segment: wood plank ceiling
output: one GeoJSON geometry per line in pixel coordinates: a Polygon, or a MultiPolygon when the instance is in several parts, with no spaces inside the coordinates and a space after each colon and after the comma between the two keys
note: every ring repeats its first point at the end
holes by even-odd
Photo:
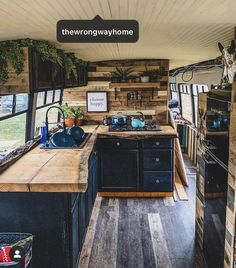
{"type": "Polygon", "coordinates": [[[0,0],[0,40],[14,39],[19,38],[27,38],[46,39],[57,44],[57,46],[69,51],[75,52],[77,56],[83,59],[93,61],[115,59],[140,58],[165,58],[170,59],[171,68],[173,68],[217,57],[219,54],[216,42],[220,41],[227,45],[233,37],[234,28],[236,25],[235,13],[236,15],[236,0],[230,0],[158,0],[45,0],[0,0]],[[99,15],[105,19],[135,19],[139,21],[140,27],[140,37],[139,42],[132,44],[58,44],[56,40],[56,24],[59,19],[92,19],[95,15],[99,15]]]}

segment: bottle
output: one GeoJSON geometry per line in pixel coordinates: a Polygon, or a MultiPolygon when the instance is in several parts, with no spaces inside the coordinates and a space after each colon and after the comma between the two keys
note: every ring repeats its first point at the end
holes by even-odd
{"type": "Polygon", "coordinates": [[[44,146],[46,146],[47,140],[47,133],[46,124],[44,120],[41,125],[41,144],[44,146]]]}
{"type": "Polygon", "coordinates": [[[106,127],[108,124],[108,117],[106,115],[103,119],[103,123],[106,127]]]}

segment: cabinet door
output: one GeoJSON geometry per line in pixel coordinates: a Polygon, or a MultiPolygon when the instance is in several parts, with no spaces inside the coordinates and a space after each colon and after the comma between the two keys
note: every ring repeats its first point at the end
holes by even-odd
{"type": "Polygon", "coordinates": [[[138,177],[139,173],[138,168],[139,167],[138,162],[138,150],[122,150],[112,151],[108,150],[106,151],[102,151],[100,155],[100,183],[99,187],[101,191],[136,191],[138,187],[138,177]]]}
{"type": "Polygon", "coordinates": [[[79,220],[79,231],[80,247],[80,251],[81,251],[83,244],[86,233],[86,225],[87,221],[86,216],[86,197],[85,193],[80,193],[79,202],[79,216],[78,214],[79,220]]]}
{"type": "Polygon", "coordinates": [[[36,91],[52,89],[53,85],[52,80],[52,66],[51,62],[42,60],[37,52],[34,52],[33,55],[33,64],[32,68],[33,72],[33,76],[34,90],[36,91]]]}
{"type": "Polygon", "coordinates": [[[78,199],[77,201],[74,205],[71,212],[71,239],[72,257],[72,261],[71,259],[72,267],[75,268],[77,267],[77,265],[79,254],[80,247],[79,228],[79,204],[78,199]]]}
{"type": "Polygon", "coordinates": [[[92,169],[91,173],[92,179],[93,188],[92,193],[92,198],[93,204],[96,198],[98,187],[98,163],[97,163],[98,161],[97,152],[95,152],[93,153],[92,162],[92,169]]]}

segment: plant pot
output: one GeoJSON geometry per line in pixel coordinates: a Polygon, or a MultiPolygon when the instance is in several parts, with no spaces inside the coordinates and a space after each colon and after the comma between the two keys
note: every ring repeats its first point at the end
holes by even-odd
{"type": "Polygon", "coordinates": [[[84,119],[82,119],[76,118],[75,120],[75,124],[76,126],[80,126],[84,125],[84,119]]]}
{"type": "Polygon", "coordinates": [[[144,83],[148,83],[150,78],[148,77],[150,76],[141,76],[141,82],[144,83]]]}
{"type": "Polygon", "coordinates": [[[68,127],[72,127],[73,126],[75,122],[75,118],[65,118],[65,126],[68,127]]]}

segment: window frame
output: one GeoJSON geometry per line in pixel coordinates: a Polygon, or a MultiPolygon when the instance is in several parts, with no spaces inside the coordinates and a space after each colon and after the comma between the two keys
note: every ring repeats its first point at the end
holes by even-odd
{"type": "MultiPolygon", "coordinates": [[[[30,133],[31,137],[31,139],[35,137],[34,135],[35,123],[35,119],[37,110],[43,109],[43,108],[51,106],[51,105],[60,104],[62,103],[64,89],[52,89],[50,90],[44,91],[42,90],[35,93],[36,94],[35,107],[34,106],[35,111],[34,118],[31,123],[31,129],[32,133],[30,133]],[[37,107],[37,101],[38,93],[40,93],[41,92],[45,92],[44,99],[44,104],[37,107]],[[47,102],[47,95],[48,91],[53,91],[52,102],[48,103],[47,102]],[[58,100],[56,102],[55,99],[55,95],[56,91],[60,91],[60,95],[58,100]]],[[[60,119],[60,114],[58,111],[58,122],[60,119]]]]}
{"type": "Polygon", "coordinates": [[[12,109],[11,113],[8,114],[4,116],[0,116],[0,121],[2,121],[10,118],[13,117],[20,115],[24,113],[27,113],[29,109],[29,94],[27,93],[15,93],[13,94],[0,94],[0,97],[9,96],[13,96],[12,101],[12,109]],[[17,112],[16,111],[16,95],[21,95],[19,94],[24,94],[28,95],[28,98],[27,109],[17,112]]]}
{"type": "MultiPolygon", "coordinates": [[[[50,106],[54,104],[61,104],[62,102],[64,89],[60,89],[56,88],[57,89],[43,90],[33,93],[22,93],[4,94],[0,94],[0,97],[9,96],[13,96],[12,101],[12,109],[11,113],[8,114],[0,117],[0,121],[3,121],[8,119],[14,117],[18,116],[22,114],[26,114],[25,129],[25,143],[30,140],[34,139],[35,120],[36,112],[37,110],[50,106]],[[16,111],[16,103],[17,95],[19,95],[20,94],[27,94],[28,98],[27,109],[17,112],[16,111]],[[37,108],[37,97],[39,92],[45,92],[43,105],[38,106],[37,108]],[[49,91],[53,91],[52,101],[50,103],[46,103],[47,99],[47,92],[49,91]],[[56,91],[60,91],[60,93],[59,97],[57,101],[55,101],[55,97],[56,91]]],[[[58,120],[60,119],[60,115],[58,112],[58,120]]]]}

